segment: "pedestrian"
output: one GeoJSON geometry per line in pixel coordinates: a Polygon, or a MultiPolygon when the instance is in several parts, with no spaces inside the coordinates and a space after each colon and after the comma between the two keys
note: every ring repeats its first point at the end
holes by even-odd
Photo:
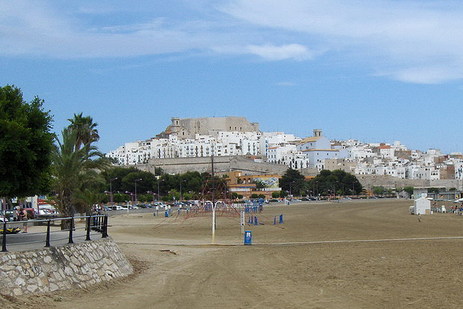
{"type": "Polygon", "coordinates": [[[28,224],[27,226],[28,215],[27,210],[23,208],[18,206],[17,209],[18,220],[21,221],[23,221],[23,233],[27,233],[28,231],[28,224]]]}

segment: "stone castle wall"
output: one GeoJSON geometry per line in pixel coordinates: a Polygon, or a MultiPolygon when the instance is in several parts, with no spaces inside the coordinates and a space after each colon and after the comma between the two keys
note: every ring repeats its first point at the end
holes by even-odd
{"type": "Polygon", "coordinates": [[[243,117],[230,116],[226,117],[215,117],[193,118],[172,118],[172,122],[166,129],[166,130],[158,135],[160,137],[167,137],[169,134],[174,133],[181,139],[190,138],[194,138],[195,134],[206,135],[213,135],[213,132],[222,131],[251,132],[259,132],[259,127],[258,123],[252,123],[243,117]]]}
{"type": "MultiPolygon", "coordinates": [[[[253,174],[257,175],[264,174],[284,174],[288,168],[288,166],[272,164],[261,162],[255,162],[254,160],[241,156],[219,156],[214,158],[214,172],[226,172],[239,170],[249,174],[253,174]]],[[[161,168],[165,173],[172,174],[178,174],[190,171],[196,171],[201,173],[206,172],[211,173],[212,169],[211,157],[196,157],[194,158],[186,158],[150,159],[148,164],[138,165],[136,167],[142,170],[154,173],[155,168],[161,168]]]]}
{"type": "Polygon", "coordinates": [[[133,273],[133,268],[115,242],[109,238],[95,241],[67,245],[60,247],[53,247],[23,252],[12,252],[0,253],[0,288],[2,295],[19,296],[25,294],[44,293],[75,288],[84,288],[97,283],[128,275],[133,273]]]}

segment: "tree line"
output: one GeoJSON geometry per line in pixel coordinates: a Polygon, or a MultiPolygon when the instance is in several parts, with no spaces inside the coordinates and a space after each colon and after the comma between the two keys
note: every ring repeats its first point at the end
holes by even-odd
{"type": "Polygon", "coordinates": [[[363,188],[361,184],[355,176],[341,170],[330,171],[328,170],[322,170],[319,175],[307,181],[305,177],[296,170],[292,169],[288,169],[286,173],[281,177],[279,184],[282,189],[280,196],[292,195],[299,196],[325,196],[332,195],[330,196],[343,195],[358,195],[363,192],[363,188]]]}

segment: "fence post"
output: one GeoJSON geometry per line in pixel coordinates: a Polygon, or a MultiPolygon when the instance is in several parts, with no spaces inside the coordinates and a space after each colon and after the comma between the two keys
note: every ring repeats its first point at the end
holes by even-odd
{"type": "Polygon", "coordinates": [[[46,243],[45,247],[50,247],[50,229],[51,221],[52,220],[48,219],[47,224],[47,230],[46,239],[46,243]]]}
{"type": "Polygon", "coordinates": [[[88,217],[87,218],[87,228],[86,241],[90,241],[92,239],[90,239],[91,223],[91,216],[90,216],[88,217]]]}
{"type": "Polygon", "coordinates": [[[2,247],[2,252],[6,252],[8,251],[6,247],[6,239],[7,225],[5,220],[3,226],[3,230],[2,247]]]}
{"type": "Polygon", "coordinates": [[[103,225],[102,234],[102,238],[107,238],[108,236],[107,230],[108,224],[108,217],[106,214],[103,219],[103,225]]]}
{"type": "Polygon", "coordinates": [[[68,243],[70,244],[74,243],[73,240],[73,235],[74,221],[74,217],[72,216],[70,220],[69,238],[69,239],[68,243]]]}

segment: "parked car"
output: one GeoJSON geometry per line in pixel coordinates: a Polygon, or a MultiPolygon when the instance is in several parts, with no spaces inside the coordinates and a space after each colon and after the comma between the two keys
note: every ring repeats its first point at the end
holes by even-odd
{"type": "Polygon", "coordinates": [[[17,221],[17,217],[16,210],[12,209],[9,210],[5,210],[4,218],[5,216],[8,221],[17,221]]]}
{"type": "Polygon", "coordinates": [[[58,216],[59,214],[55,207],[49,204],[43,204],[38,206],[38,213],[34,216],[37,218],[41,219],[54,218],[58,216]]]}

